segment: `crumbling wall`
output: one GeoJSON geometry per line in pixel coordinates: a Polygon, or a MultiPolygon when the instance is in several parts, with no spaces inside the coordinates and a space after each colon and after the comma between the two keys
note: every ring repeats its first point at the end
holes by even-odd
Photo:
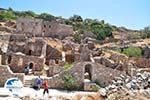
{"type": "Polygon", "coordinates": [[[29,42],[27,42],[27,44],[25,46],[25,53],[26,55],[37,56],[41,56],[41,55],[45,56],[46,52],[46,43],[41,39],[37,39],[37,40],[29,42]]]}
{"type": "Polygon", "coordinates": [[[150,68],[150,59],[142,58],[130,58],[135,60],[135,65],[139,68],[150,68]]]}
{"type": "Polygon", "coordinates": [[[43,20],[41,19],[35,19],[29,18],[25,17],[27,18],[23,17],[19,17],[21,18],[18,18],[16,22],[17,26],[17,30],[16,28],[17,32],[22,32],[20,33],[26,34],[27,33],[28,34],[29,33],[33,35],[34,36],[42,36],[42,32],[41,34],[42,30],[42,24],[43,20]]]}
{"type": "Polygon", "coordinates": [[[24,81],[24,74],[19,73],[18,75],[18,73],[14,73],[10,70],[9,66],[5,65],[0,65],[0,73],[1,71],[0,78],[1,76],[0,81],[0,86],[2,86],[3,87],[7,79],[14,77],[18,77],[23,83],[24,81]]]}
{"type": "Polygon", "coordinates": [[[47,45],[46,52],[46,64],[49,65],[50,58],[51,59],[52,59],[56,61],[61,59],[62,57],[62,53],[58,50],[54,48],[49,45],[47,45]]]}
{"type": "Polygon", "coordinates": [[[42,34],[44,34],[44,36],[52,37],[61,39],[67,36],[69,36],[73,34],[73,27],[68,25],[62,24],[61,24],[58,22],[54,20],[52,21],[48,22],[50,21],[43,21],[42,30],[42,34]]]}
{"type": "Polygon", "coordinates": [[[124,72],[116,70],[109,68],[97,63],[87,62],[78,62],[80,63],[76,63],[73,67],[71,71],[71,73],[76,79],[78,84],[81,86],[83,85],[85,77],[84,78],[85,70],[85,66],[88,65],[91,67],[91,81],[93,82],[97,82],[103,87],[108,85],[111,80],[115,77],[120,76],[122,74],[124,74],[124,72]]]}
{"type": "Polygon", "coordinates": [[[26,67],[29,63],[33,63],[33,69],[32,67],[33,71],[41,71],[43,68],[44,62],[45,64],[45,59],[43,58],[33,56],[21,55],[15,54],[11,54],[11,61],[9,65],[10,65],[10,69],[14,72],[18,72],[17,73],[19,72],[22,73],[25,66],[26,67]]]}

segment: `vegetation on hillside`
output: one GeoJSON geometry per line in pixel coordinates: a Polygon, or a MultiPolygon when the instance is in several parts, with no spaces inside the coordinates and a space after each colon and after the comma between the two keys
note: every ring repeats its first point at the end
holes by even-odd
{"type": "Polygon", "coordinates": [[[129,47],[125,49],[124,48],[123,53],[130,57],[138,57],[142,56],[142,50],[140,48],[136,47],[129,47]]]}
{"type": "MultiPolygon", "coordinates": [[[[83,32],[89,32],[93,33],[96,37],[97,40],[104,40],[108,37],[110,39],[114,38],[113,37],[112,31],[118,28],[115,26],[113,26],[107,23],[103,20],[92,19],[88,18],[84,19],[80,16],[78,15],[74,15],[67,19],[65,19],[61,17],[56,17],[50,14],[46,13],[37,14],[32,11],[15,11],[11,8],[10,8],[6,10],[0,10],[0,20],[15,20],[19,17],[29,17],[40,18],[49,21],[56,19],[60,19],[62,23],[64,23],[68,25],[72,25],[74,30],[74,31],[78,34],[74,36],[75,41],[79,43],[80,43],[81,39],[81,35],[85,33],[83,32]]],[[[143,38],[150,38],[150,27],[147,27],[142,30],[137,32],[140,32],[140,35],[136,34],[131,35],[132,37],[130,38],[136,38],[134,39],[143,38]]]]}
{"type": "MultiPolygon", "coordinates": [[[[60,19],[63,20],[64,23],[68,25],[72,25],[75,32],[78,32],[76,33],[80,35],[82,34],[86,31],[88,31],[94,33],[96,35],[96,39],[100,40],[104,40],[107,37],[112,37],[112,26],[107,23],[104,22],[104,20],[101,21],[94,19],[95,20],[91,19],[87,19],[83,20],[83,18],[81,16],[77,15],[75,15],[71,17],[68,19],[64,19],[60,17],[56,17],[50,14],[45,13],[37,14],[29,10],[30,11],[15,11],[11,8],[10,8],[7,10],[0,11],[1,12],[0,15],[0,20],[4,19],[8,20],[12,20],[13,18],[13,20],[17,19],[17,18],[22,16],[25,17],[30,17],[39,18],[49,21],[56,19],[60,19]]],[[[80,38],[79,36],[75,36],[77,42],[80,42],[80,38]]]]}

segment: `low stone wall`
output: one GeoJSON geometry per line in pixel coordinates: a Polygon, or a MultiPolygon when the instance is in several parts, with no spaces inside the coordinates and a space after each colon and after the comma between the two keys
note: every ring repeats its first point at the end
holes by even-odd
{"type": "Polygon", "coordinates": [[[132,58],[134,59],[136,63],[135,63],[138,68],[150,68],[150,59],[142,58],[132,58]]]}
{"type": "Polygon", "coordinates": [[[14,73],[10,70],[9,66],[5,65],[0,65],[0,86],[3,87],[7,79],[12,78],[16,76],[23,82],[24,80],[24,74],[20,73],[14,73]]]}
{"type": "MultiPolygon", "coordinates": [[[[43,77],[43,81],[44,79],[48,79],[49,87],[51,88],[60,89],[64,89],[64,85],[65,86],[63,78],[67,75],[72,75],[76,81],[76,88],[79,89],[83,88],[85,76],[84,77],[85,71],[86,69],[84,68],[88,66],[90,68],[91,76],[91,82],[95,83],[99,83],[100,86],[103,87],[108,85],[115,77],[119,77],[121,74],[125,74],[124,72],[112,69],[113,68],[106,67],[102,65],[97,63],[87,62],[78,62],[80,63],[75,63],[74,66],[66,71],[66,69],[64,72],[64,70],[56,74],[51,76],[52,77],[43,77]]],[[[36,81],[35,80],[35,79],[36,78],[32,79],[32,82],[36,81]]]]}

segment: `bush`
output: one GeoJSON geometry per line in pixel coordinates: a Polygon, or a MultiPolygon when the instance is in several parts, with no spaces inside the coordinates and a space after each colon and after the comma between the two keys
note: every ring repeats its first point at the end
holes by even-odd
{"type": "Polygon", "coordinates": [[[64,88],[68,90],[71,90],[76,89],[77,83],[75,78],[70,74],[66,74],[63,79],[64,83],[64,88]]]}
{"type": "Polygon", "coordinates": [[[95,85],[91,87],[92,89],[92,91],[97,92],[100,88],[100,86],[99,85],[95,85]]]}
{"type": "Polygon", "coordinates": [[[127,38],[130,39],[140,39],[141,38],[141,34],[137,32],[133,32],[132,34],[131,32],[127,38]]]}
{"type": "Polygon", "coordinates": [[[128,48],[123,50],[123,53],[129,56],[130,57],[140,57],[142,54],[142,50],[140,48],[136,47],[128,47],[128,48]]]}
{"type": "Polygon", "coordinates": [[[73,36],[73,37],[75,41],[75,42],[80,43],[81,41],[81,35],[78,33],[73,36]]]}
{"type": "Polygon", "coordinates": [[[73,64],[66,62],[64,65],[64,69],[66,70],[70,69],[73,65],[73,64]]]}

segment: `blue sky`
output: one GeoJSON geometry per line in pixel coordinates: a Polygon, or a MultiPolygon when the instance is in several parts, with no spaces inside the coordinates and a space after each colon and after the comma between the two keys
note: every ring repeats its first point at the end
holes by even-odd
{"type": "Polygon", "coordinates": [[[115,25],[120,26],[124,26],[131,29],[141,29],[145,27],[146,26],[150,25],[150,0],[0,0],[0,7],[5,8],[11,7],[12,8],[15,10],[23,11],[26,10],[31,10],[37,13],[39,13],[46,12],[56,16],[61,16],[67,18],[75,14],[80,15],[84,18],[90,18],[95,19],[104,20],[109,23],[115,25]]]}

